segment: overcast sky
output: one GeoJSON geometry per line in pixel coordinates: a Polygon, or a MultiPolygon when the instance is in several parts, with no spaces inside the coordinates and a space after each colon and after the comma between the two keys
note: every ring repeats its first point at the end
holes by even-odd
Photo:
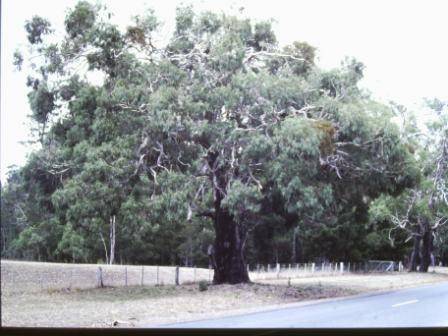
{"type": "MultiPolygon", "coordinates": [[[[207,9],[237,13],[242,6],[244,15],[257,20],[274,18],[274,26],[280,46],[297,40],[306,41],[318,48],[318,64],[325,68],[337,67],[345,56],[352,56],[366,64],[365,77],[361,84],[382,101],[393,100],[417,111],[424,97],[437,97],[448,101],[447,81],[448,77],[448,45],[447,40],[448,0],[424,0],[420,1],[402,0],[323,0],[267,1],[245,0],[227,1],[211,0],[207,1],[131,0],[110,0],[105,2],[114,14],[115,21],[121,26],[126,26],[131,16],[137,14],[147,7],[154,9],[165,25],[162,36],[166,36],[173,26],[175,7],[181,3],[192,3],[197,10],[207,9]]],[[[5,179],[8,165],[23,165],[31,147],[20,143],[29,139],[30,123],[27,116],[30,112],[26,96],[28,91],[25,85],[26,73],[16,72],[12,65],[12,55],[15,50],[26,47],[26,36],[23,28],[25,21],[36,14],[48,18],[56,29],[62,30],[66,10],[78,1],[72,0],[2,0],[1,20],[1,182],[5,179]]]]}

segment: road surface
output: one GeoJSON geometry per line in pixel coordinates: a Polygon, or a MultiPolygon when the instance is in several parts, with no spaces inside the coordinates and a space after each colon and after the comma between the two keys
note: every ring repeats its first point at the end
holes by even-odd
{"type": "Polygon", "coordinates": [[[247,314],[214,319],[155,326],[159,328],[370,328],[393,327],[448,327],[448,282],[436,284],[382,293],[332,301],[247,314]]]}

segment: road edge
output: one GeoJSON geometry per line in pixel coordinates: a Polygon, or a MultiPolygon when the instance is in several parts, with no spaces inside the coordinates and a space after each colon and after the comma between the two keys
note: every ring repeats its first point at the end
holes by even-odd
{"type": "Polygon", "coordinates": [[[215,319],[232,317],[242,315],[249,315],[264,312],[274,311],[280,309],[287,309],[314,305],[324,303],[355,299],[394,293],[405,290],[448,283],[448,280],[444,281],[439,281],[432,283],[418,284],[406,286],[401,288],[373,290],[368,292],[351,295],[320,299],[303,301],[272,305],[258,307],[256,308],[247,308],[224,311],[216,316],[197,319],[188,319],[174,322],[164,323],[154,323],[148,324],[143,323],[135,325],[136,328],[164,328],[181,323],[201,322],[215,319]]]}

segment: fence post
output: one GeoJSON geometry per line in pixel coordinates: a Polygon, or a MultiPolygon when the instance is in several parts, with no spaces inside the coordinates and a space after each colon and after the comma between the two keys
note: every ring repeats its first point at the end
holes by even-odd
{"type": "Polygon", "coordinates": [[[144,284],[144,266],[142,266],[141,275],[141,286],[145,285],[144,284]]]}
{"type": "Polygon", "coordinates": [[[128,279],[127,266],[125,266],[125,286],[128,286],[128,279]]]}
{"type": "Polygon", "coordinates": [[[267,273],[271,272],[270,271],[270,266],[271,265],[267,264],[267,273]]]}
{"type": "Polygon", "coordinates": [[[211,266],[209,266],[209,283],[211,280],[211,266]]]}
{"type": "Polygon", "coordinates": [[[314,273],[315,271],[315,263],[312,263],[311,266],[311,273],[314,273]]]}
{"type": "Polygon", "coordinates": [[[157,266],[156,269],[156,285],[160,284],[159,283],[159,266],[157,266]]]}
{"type": "Polygon", "coordinates": [[[102,269],[103,268],[99,267],[98,267],[97,274],[97,287],[101,287],[102,289],[103,285],[102,269]]]}
{"type": "Polygon", "coordinates": [[[402,261],[399,261],[398,270],[400,272],[404,271],[403,270],[403,266],[402,261]]]}
{"type": "Polygon", "coordinates": [[[343,274],[344,272],[344,263],[342,262],[340,262],[340,273],[343,274]]]}
{"type": "Polygon", "coordinates": [[[280,272],[280,265],[281,264],[277,263],[276,268],[277,268],[276,273],[277,271],[277,278],[279,278],[280,272]]]}
{"type": "Polygon", "coordinates": [[[194,266],[194,278],[193,282],[196,282],[196,266],[194,266]]]}
{"type": "Polygon", "coordinates": [[[179,266],[176,266],[175,273],[175,285],[179,285],[179,266]]]}

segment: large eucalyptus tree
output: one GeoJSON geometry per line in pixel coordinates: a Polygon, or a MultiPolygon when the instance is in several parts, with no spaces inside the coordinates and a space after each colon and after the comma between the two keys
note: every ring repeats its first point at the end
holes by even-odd
{"type": "MultiPolygon", "coordinates": [[[[25,25],[33,54],[26,57],[16,54],[16,64],[20,66],[24,60],[33,60],[35,73],[29,77],[30,102],[42,144],[39,165],[40,182],[53,186],[44,190],[51,201],[50,214],[64,230],[58,249],[63,254],[88,250],[87,260],[103,250],[110,261],[117,236],[119,249],[125,249],[158,235],[165,241],[168,251],[183,243],[176,238],[164,239],[164,232],[180,232],[185,225],[197,226],[211,220],[214,231],[214,283],[236,283],[249,281],[244,255],[246,241],[251,230],[276,218],[289,225],[310,227],[355,225],[365,219],[368,203],[382,192],[396,194],[414,181],[410,152],[400,141],[398,129],[390,121],[392,114],[389,108],[373,101],[357,87],[362,76],[363,64],[349,59],[339,68],[329,71],[319,70],[314,63],[315,49],[302,41],[280,49],[270,24],[211,12],[196,14],[191,7],[177,8],[175,29],[170,40],[157,46],[154,39],[159,22],[151,10],[137,18],[124,32],[113,24],[107,12],[83,0],[68,13],[65,22],[65,38],[56,42],[47,36],[52,32],[50,23],[36,16],[25,25]],[[109,249],[105,238],[110,231],[109,249]]],[[[139,253],[154,253],[154,246],[149,245],[139,253]]]]}

